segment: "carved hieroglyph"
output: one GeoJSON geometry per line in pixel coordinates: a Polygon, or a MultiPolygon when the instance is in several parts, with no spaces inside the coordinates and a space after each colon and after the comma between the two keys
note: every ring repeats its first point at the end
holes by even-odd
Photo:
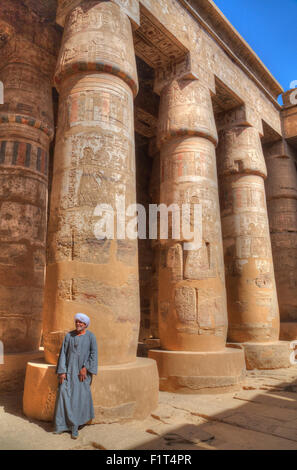
{"type": "Polygon", "coordinates": [[[88,1],[74,9],[67,18],[62,46],[56,72],[56,83],[60,92],[59,119],[56,142],[51,209],[48,237],[49,247],[44,313],[45,333],[73,328],[73,315],[81,310],[90,316],[93,332],[98,337],[100,365],[128,363],[135,361],[139,327],[139,296],[137,240],[119,239],[96,239],[96,225],[99,220],[94,212],[98,204],[110,204],[115,210],[115,203],[122,200],[127,206],[136,202],[133,96],[138,87],[135,59],[130,21],[117,4],[112,2],[88,1]]]}
{"type": "Polygon", "coordinates": [[[242,127],[238,125],[233,127],[228,126],[220,131],[217,155],[220,186],[222,227],[224,246],[229,322],[228,337],[230,341],[239,342],[268,342],[277,341],[279,337],[279,314],[271,249],[264,183],[267,173],[258,130],[243,123],[242,127]]]}
{"type": "Polygon", "coordinates": [[[159,275],[159,328],[162,348],[173,351],[207,351],[224,349],[227,330],[227,318],[223,258],[216,169],[215,144],[217,137],[209,91],[196,80],[172,80],[163,90],[161,94],[159,129],[159,143],[161,150],[161,185],[160,202],[167,205],[176,204],[182,209],[182,204],[200,204],[202,208],[202,248],[195,250],[184,251],[184,237],[174,241],[170,232],[168,241],[161,239],[162,245],[159,275]]]}
{"type": "Polygon", "coordinates": [[[8,43],[1,51],[0,79],[4,84],[5,103],[0,108],[0,286],[0,339],[4,344],[5,353],[14,353],[39,350],[42,320],[42,308],[44,281],[47,201],[49,144],[53,134],[53,113],[51,81],[53,70],[49,61],[46,67],[37,67],[36,62],[43,52],[34,45],[25,41],[21,49],[22,37],[17,35],[13,38],[18,44],[8,43]]]}
{"type": "MultiPolygon", "coordinates": [[[[279,142],[265,146],[264,151],[268,172],[268,177],[266,181],[266,191],[272,247],[277,289],[279,302],[281,325],[282,330],[282,322],[297,322],[297,220],[297,176],[295,162],[295,151],[284,140],[279,142]]],[[[296,328],[292,335],[296,338],[296,328]]]]}

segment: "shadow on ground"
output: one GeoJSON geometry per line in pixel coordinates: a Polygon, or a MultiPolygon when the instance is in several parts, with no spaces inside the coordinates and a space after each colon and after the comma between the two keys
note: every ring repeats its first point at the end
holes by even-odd
{"type": "MultiPolygon", "coordinates": [[[[69,436],[52,436],[53,424],[29,419],[22,414],[22,392],[0,395],[0,408],[5,417],[6,425],[14,426],[17,437],[19,425],[27,433],[26,439],[30,439],[30,433],[36,437],[36,443],[32,442],[32,448],[60,448],[81,450],[85,449],[130,450],[177,450],[278,449],[297,450],[297,368],[274,371],[259,371],[249,372],[245,383],[239,391],[222,394],[200,395],[185,395],[161,392],[158,407],[146,421],[85,426],[80,432],[80,440],[72,442],[69,436]],[[42,438],[37,439],[42,433],[42,438]]],[[[5,443],[0,434],[0,448],[4,448],[5,443]]],[[[22,435],[15,447],[20,448],[22,435]]]]}

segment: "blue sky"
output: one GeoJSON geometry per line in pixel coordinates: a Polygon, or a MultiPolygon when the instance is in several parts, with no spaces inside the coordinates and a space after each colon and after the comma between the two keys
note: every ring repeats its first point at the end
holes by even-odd
{"type": "Polygon", "coordinates": [[[297,80],[297,0],[214,0],[216,4],[228,19],[258,55],[262,61],[286,91],[290,88],[290,84],[293,80],[297,80]]]}

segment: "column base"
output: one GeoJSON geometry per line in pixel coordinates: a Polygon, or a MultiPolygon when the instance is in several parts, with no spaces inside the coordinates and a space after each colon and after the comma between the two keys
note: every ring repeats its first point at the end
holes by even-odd
{"type": "Polygon", "coordinates": [[[290,343],[285,341],[278,341],[271,343],[254,343],[250,342],[242,343],[235,343],[240,345],[244,348],[245,354],[246,366],[247,370],[252,370],[256,369],[263,370],[270,370],[284,368],[288,368],[292,366],[290,359],[290,354],[293,352],[290,348],[290,343]]]}
{"type": "Polygon", "coordinates": [[[26,370],[26,366],[29,361],[42,360],[44,353],[42,349],[38,351],[17,353],[10,353],[4,354],[4,364],[0,364],[0,392],[23,391],[24,387],[25,376],[26,370]]]}
{"type": "Polygon", "coordinates": [[[297,340],[297,322],[281,322],[280,325],[280,340],[286,341],[290,341],[297,340]]]}
{"type": "Polygon", "coordinates": [[[221,351],[211,352],[165,351],[167,350],[149,350],[149,357],[157,361],[160,379],[160,390],[176,393],[185,393],[192,394],[213,392],[218,393],[238,389],[245,378],[246,371],[243,350],[239,347],[230,347],[221,351]]]}
{"type": "MultiPolygon", "coordinates": [[[[91,388],[95,413],[95,418],[91,424],[114,423],[132,419],[141,420],[146,418],[158,405],[158,372],[155,362],[149,359],[137,358],[136,362],[117,366],[103,366],[98,368],[98,375],[94,376],[91,388]]],[[[23,411],[27,417],[43,421],[53,421],[58,382],[55,372],[56,366],[37,361],[28,363],[27,368],[23,401],[23,411]]]]}
{"type": "Polygon", "coordinates": [[[137,356],[140,357],[148,357],[148,353],[150,349],[155,349],[160,347],[160,340],[158,339],[148,339],[141,342],[139,342],[138,345],[137,356]]]}

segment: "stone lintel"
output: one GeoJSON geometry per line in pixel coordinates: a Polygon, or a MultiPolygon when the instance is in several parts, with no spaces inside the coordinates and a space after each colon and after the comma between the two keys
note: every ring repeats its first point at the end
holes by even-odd
{"type": "Polygon", "coordinates": [[[243,105],[228,111],[220,113],[217,117],[217,125],[218,131],[225,130],[235,127],[252,127],[256,128],[261,136],[265,135],[264,134],[262,121],[259,115],[250,107],[246,105],[243,105]]]}
{"type": "MultiPolygon", "coordinates": [[[[136,29],[140,26],[140,17],[139,0],[110,0],[119,5],[125,13],[130,19],[133,27],[136,29]]],[[[59,0],[56,21],[60,26],[64,27],[66,18],[69,13],[75,8],[80,5],[84,3],[84,0],[59,0]]]]}
{"type": "Polygon", "coordinates": [[[142,85],[136,98],[135,99],[135,107],[142,109],[144,111],[157,119],[158,118],[159,108],[159,98],[156,94],[152,93],[152,92],[151,88],[146,86],[143,82],[142,85]]]}
{"type": "Polygon", "coordinates": [[[168,84],[174,80],[198,80],[199,76],[197,64],[193,59],[189,51],[182,59],[178,61],[172,62],[167,65],[156,70],[155,75],[154,92],[160,95],[162,91],[168,84]]]}
{"type": "Polygon", "coordinates": [[[155,136],[157,132],[157,129],[158,119],[150,113],[148,112],[144,109],[136,106],[134,116],[135,120],[135,132],[136,132],[144,137],[149,138],[151,138],[155,136]]]}
{"type": "Polygon", "coordinates": [[[141,86],[138,94],[135,100],[135,131],[142,135],[142,136],[150,138],[155,136],[157,131],[158,116],[159,108],[159,97],[155,94],[151,92],[151,89],[144,86],[141,86]]]}

